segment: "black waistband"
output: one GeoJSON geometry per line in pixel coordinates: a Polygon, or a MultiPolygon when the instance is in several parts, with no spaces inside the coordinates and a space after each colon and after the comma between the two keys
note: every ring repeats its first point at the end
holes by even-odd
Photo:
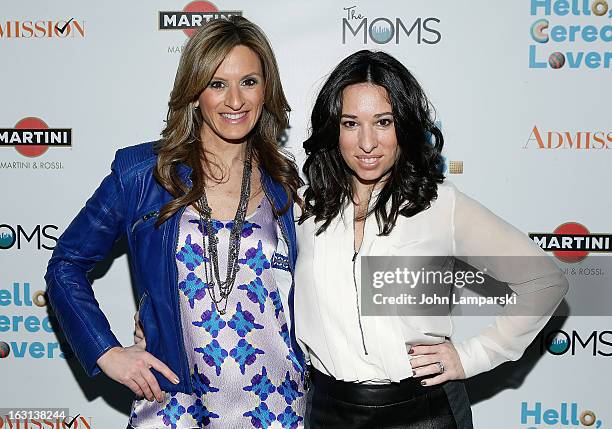
{"type": "Polygon", "coordinates": [[[383,406],[409,400],[441,387],[439,386],[423,387],[420,382],[424,378],[408,378],[396,383],[382,384],[364,384],[337,380],[319,371],[313,367],[310,367],[310,371],[312,382],[316,390],[327,393],[332,398],[353,404],[369,406],[383,406]]]}

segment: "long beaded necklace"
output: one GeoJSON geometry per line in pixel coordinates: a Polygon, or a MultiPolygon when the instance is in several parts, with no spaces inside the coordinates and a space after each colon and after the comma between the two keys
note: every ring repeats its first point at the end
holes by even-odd
{"type": "Polygon", "coordinates": [[[252,165],[252,151],[249,144],[246,151],[244,162],[240,198],[238,206],[230,232],[228,254],[227,271],[225,280],[221,281],[218,257],[218,246],[219,240],[216,230],[213,226],[211,208],[209,207],[205,188],[198,202],[199,206],[200,229],[202,230],[202,247],[205,258],[208,250],[209,262],[204,266],[205,278],[210,297],[218,313],[222,315],[226,313],[228,298],[233,289],[236,276],[239,268],[238,261],[242,231],[246,216],[250,194],[251,185],[250,181],[252,165]],[[216,287],[220,291],[217,297],[216,287]],[[221,309],[219,306],[224,301],[221,309]]]}

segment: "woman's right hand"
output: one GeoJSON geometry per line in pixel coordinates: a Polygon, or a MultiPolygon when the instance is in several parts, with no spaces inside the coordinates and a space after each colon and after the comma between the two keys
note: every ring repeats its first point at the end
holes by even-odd
{"type": "Polygon", "coordinates": [[[141,349],[140,346],[135,345],[126,348],[120,347],[114,347],[107,351],[97,360],[97,364],[106,375],[112,379],[124,385],[130,389],[137,395],[151,401],[155,399],[159,402],[163,401],[165,397],[164,393],[162,392],[156,379],[150,370],[152,368],[158,371],[174,384],[179,384],[179,378],[162,362],[149,353],[141,349]]]}

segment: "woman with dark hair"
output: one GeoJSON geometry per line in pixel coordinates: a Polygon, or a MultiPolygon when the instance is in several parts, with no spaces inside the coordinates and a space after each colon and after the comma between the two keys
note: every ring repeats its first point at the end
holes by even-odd
{"type": "Polygon", "coordinates": [[[280,150],[277,141],[287,127],[289,108],[280,81],[276,60],[264,33],[255,25],[242,17],[211,21],[191,37],[183,50],[170,99],[166,125],[160,141],[118,150],[111,171],[59,240],[46,272],[48,297],[68,340],[90,377],[101,371],[142,398],[133,402],[130,426],[136,428],[235,428],[280,426],[293,429],[302,425],[305,399],[303,388],[303,355],[297,345],[290,316],[293,306],[293,270],[297,251],[292,207],[301,183],[295,163],[280,150]],[[123,348],[112,332],[109,323],[99,307],[86,274],[107,255],[117,238],[127,237],[131,265],[139,297],[139,319],[147,339],[141,345],[123,348]]]}
{"type": "Polygon", "coordinates": [[[297,233],[300,252],[296,267],[296,299],[295,320],[297,336],[310,362],[312,384],[305,426],[314,428],[472,428],[469,400],[460,380],[488,370],[505,361],[519,358],[565,295],[569,284],[558,268],[530,239],[443,180],[442,134],[435,124],[430,105],[418,82],[402,64],[386,53],[363,50],[347,57],[334,69],[320,91],[312,113],[312,134],[304,144],[307,157],[303,170],[308,180],[297,233]],[[362,317],[361,256],[448,256],[459,258],[507,283],[516,295],[516,305],[507,305],[492,325],[473,338],[457,343],[451,342],[451,316],[398,316],[362,317]],[[537,263],[519,270],[492,256],[539,256],[537,263]]]}

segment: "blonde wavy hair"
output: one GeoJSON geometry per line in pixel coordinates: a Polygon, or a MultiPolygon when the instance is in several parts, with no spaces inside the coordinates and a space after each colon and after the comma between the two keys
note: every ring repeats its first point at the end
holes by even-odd
{"type": "Polygon", "coordinates": [[[288,115],[290,108],[283,91],[275,57],[267,38],[258,26],[240,16],[233,16],[228,20],[220,19],[209,22],[192,36],[183,49],[168,106],[166,125],[162,132],[162,139],[156,144],[157,164],[154,170],[154,178],[175,198],[160,210],[157,225],[165,222],[181,208],[195,203],[201,196],[208,176],[205,167],[210,165],[206,157],[205,142],[200,142],[200,131],[203,121],[200,110],[195,108],[199,96],[208,85],[222,61],[235,46],[243,45],[254,51],[260,58],[265,86],[264,104],[260,118],[248,137],[248,142],[252,145],[254,158],[273,180],[282,185],[289,197],[285,207],[273,207],[277,215],[285,212],[294,201],[301,202],[296,192],[302,183],[293,157],[281,148],[278,141],[288,126],[288,115]],[[178,176],[178,166],[181,162],[192,168],[190,189],[178,176]]]}

